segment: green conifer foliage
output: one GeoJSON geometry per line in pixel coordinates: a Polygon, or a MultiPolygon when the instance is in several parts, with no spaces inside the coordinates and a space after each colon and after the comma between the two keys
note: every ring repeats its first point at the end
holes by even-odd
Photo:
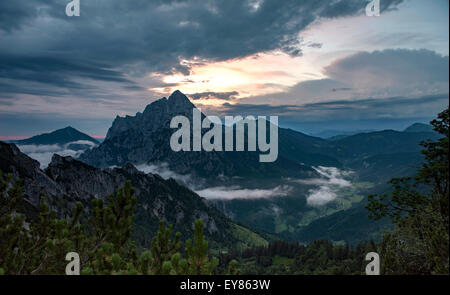
{"type": "MultiPolygon", "coordinates": [[[[68,252],[78,252],[81,262],[81,275],[103,274],[212,274],[218,262],[216,258],[208,259],[208,244],[204,238],[202,220],[196,220],[193,242],[188,241],[186,248],[186,259],[178,252],[181,247],[180,232],[171,239],[172,225],[167,227],[160,221],[158,231],[152,241],[151,249],[142,251],[139,255],[135,245],[131,240],[131,233],[136,203],[135,192],[129,181],[105,202],[101,199],[92,200],[92,207],[85,210],[80,202],[76,204],[70,219],[58,219],[55,214],[45,202],[45,196],[41,196],[38,220],[26,220],[24,215],[18,213],[22,200],[21,182],[13,179],[12,175],[4,175],[0,172],[0,274],[64,274],[67,263],[65,257],[68,252]],[[80,218],[87,211],[90,217],[87,223],[82,224],[80,218]]],[[[229,269],[235,269],[234,263],[229,269]]]]}
{"type": "Polygon", "coordinates": [[[181,248],[181,244],[180,240],[181,234],[176,232],[175,238],[171,240],[172,225],[165,227],[164,222],[160,220],[158,232],[156,236],[152,240],[151,248],[152,266],[152,274],[168,274],[172,271],[172,267],[171,260],[173,255],[181,248]]]}
{"type": "Polygon", "coordinates": [[[199,219],[195,221],[194,235],[194,239],[186,241],[186,248],[185,252],[186,258],[186,274],[205,275],[212,274],[214,270],[218,264],[218,259],[216,258],[209,259],[208,254],[208,242],[204,239],[203,228],[203,221],[199,219]]]}
{"type": "Polygon", "coordinates": [[[443,136],[435,142],[429,141],[423,142],[425,161],[415,177],[398,178],[391,180],[394,189],[391,195],[375,195],[369,196],[369,202],[367,208],[370,212],[370,216],[376,219],[386,216],[391,217],[396,226],[394,230],[386,234],[381,244],[380,250],[382,266],[382,272],[386,274],[449,274],[449,161],[448,157],[449,139],[449,108],[439,114],[437,119],[431,122],[435,131],[443,136]]]}

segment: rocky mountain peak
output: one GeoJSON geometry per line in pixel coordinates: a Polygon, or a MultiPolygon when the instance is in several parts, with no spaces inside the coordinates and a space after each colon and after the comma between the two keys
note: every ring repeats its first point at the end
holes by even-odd
{"type": "Polygon", "coordinates": [[[91,142],[95,144],[99,143],[97,140],[82,132],[70,126],[64,128],[53,131],[49,133],[45,133],[28,138],[23,140],[19,140],[14,143],[21,145],[50,145],[55,144],[62,145],[73,142],[82,140],[91,142]]]}
{"type": "Polygon", "coordinates": [[[70,162],[74,159],[73,158],[69,156],[64,157],[57,154],[53,154],[51,164],[54,165],[59,165],[64,163],[65,161],[70,162]]]}
{"type": "Polygon", "coordinates": [[[24,190],[23,195],[26,202],[36,207],[39,206],[39,199],[43,192],[50,196],[63,195],[60,189],[40,168],[39,162],[22,153],[15,144],[9,144],[0,141],[0,170],[4,173],[11,173],[15,179],[19,179],[23,180],[23,184],[24,190]]]}
{"type": "Polygon", "coordinates": [[[141,173],[134,165],[128,162],[121,168],[125,171],[130,174],[136,174],[141,173]]]}
{"type": "Polygon", "coordinates": [[[51,161],[46,169],[46,170],[50,170],[53,168],[58,167],[59,169],[71,166],[71,167],[75,167],[80,170],[87,169],[97,169],[77,160],[70,156],[61,156],[55,153],[52,157],[52,161],[51,161]]]}
{"type": "Polygon", "coordinates": [[[178,90],[170,95],[168,99],[164,97],[147,105],[143,113],[138,112],[135,116],[131,116],[121,117],[117,116],[107,134],[106,139],[107,140],[120,135],[125,132],[129,132],[147,136],[151,135],[155,131],[163,127],[168,127],[170,121],[174,116],[179,115],[192,116],[192,109],[195,107],[183,93],[178,90]]]}
{"type": "Polygon", "coordinates": [[[181,115],[186,117],[192,122],[194,104],[182,92],[177,90],[172,93],[168,98],[162,98],[149,104],[142,113],[138,113],[134,116],[120,117],[116,118],[108,132],[106,139],[98,146],[84,152],[78,159],[98,168],[104,168],[112,166],[123,166],[128,162],[138,165],[150,164],[155,165],[166,165],[168,169],[180,175],[188,175],[193,178],[207,179],[213,183],[223,183],[217,176],[224,175],[231,178],[236,176],[249,175],[256,177],[265,178],[292,175],[299,177],[310,177],[316,172],[311,168],[301,165],[297,160],[280,159],[274,164],[262,165],[258,159],[259,155],[255,152],[229,153],[218,151],[208,152],[204,151],[192,153],[188,152],[174,152],[170,146],[170,138],[174,131],[170,126],[171,120],[176,116],[181,115]]]}
{"type": "Polygon", "coordinates": [[[176,89],[169,97],[168,102],[172,104],[176,104],[183,105],[192,106],[192,104],[186,95],[184,95],[181,91],[177,90],[176,89]]]}
{"type": "Polygon", "coordinates": [[[12,143],[11,144],[0,142],[0,170],[6,173],[11,173],[15,174],[17,172],[22,175],[30,176],[35,174],[37,170],[39,170],[40,165],[39,162],[20,152],[20,151],[16,145],[12,143]],[[16,171],[18,166],[22,171],[16,171]]]}

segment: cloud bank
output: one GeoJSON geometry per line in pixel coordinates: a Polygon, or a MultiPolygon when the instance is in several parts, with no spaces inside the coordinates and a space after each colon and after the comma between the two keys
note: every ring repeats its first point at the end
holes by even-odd
{"type": "Polygon", "coordinates": [[[281,185],[271,189],[247,189],[236,186],[228,187],[221,186],[217,187],[206,188],[201,190],[197,190],[196,193],[208,200],[234,200],[238,199],[242,200],[265,199],[275,197],[280,197],[287,196],[293,189],[289,186],[285,185],[281,185]]]}
{"type": "MultiPolygon", "coordinates": [[[[404,115],[409,113],[400,108],[391,108],[399,103],[404,105],[403,100],[408,100],[407,104],[413,104],[416,112],[421,112],[422,108],[417,106],[427,99],[432,102],[435,97],[449,96],[449,57],[440,55],[433,51],[423,49],[419,50],[399,49],[387,49],[381,51],[361,52],[336,60],[324,68],[323,73],[327,78],[300,82],[284,92],[273,94],[250,97],[242,101],[244,105],[225,106],[231,108],[248,108],[252,105],[256,107],[272,106],[275,112],[277,107],[282,111],[300,112],[304,111],[305,115],[310,111],[316,114],[319,108],[328,108],[334,103],[344,105],[345,109],[340,110],[334,109],[335,113],[342,114],[349,114],[348,108],[352,107],[358,113],[367,109],[367,107],[377,108],[370,117],[378,116],[382,111],[389,114],[389,108],[404,115]]],[[[367,111],[364,115],[370,115],[367,111]]]]}
{"type": "Polygon", "coordinates": [[[17,145],[20,151],[26,154],[30,157],[38,161],[40,164],[41,169],[45,169],[51,161],[53,155],[57,154],[61,156],[71,156],[77,158],[85,149],[79,149],[80,145],[91,148],[95,146],[95,144],[89,141],[84,140],[80,140],[61,145],[56,144],[52,145],[17,145]]]}
{"type": "Polygon", "coordinates": [[[158,164],[144,164],[136,165],[136,168],[140,171],[147,173],[157,174],[159,175],[166,180],[172,178],[188,186],[188,187],[192,186],[192,180],[191,175],[187,174],[188,175],[182,175],[170,170],[167,163],[162,163],[158,164]]]}
{"type": "Polygon", "coordinates": [[[310,179],[306,179],[294,180],[295,182],[307,185],[311,185],[316,186],[316,188],[310,189],[307,198],[307,204],[311,206],[322,206],[327,204],[338,198],[339,190],[346,187],[350,187],[352,185],[350,181],[346,179],[353,173],[350,171],[344,171],[339,169],[335,167],[327,167],[320,166],[316,167],[312,167],[322,176],[322,178],[310,179]]]}
{"type": "Polygon", "coordinates": [[[226,201],[239,199],[243,200],[264,199],[275,197],[280,197],[287,196],[292,191],[292,187],[288,185],[280,185],[270,189],[249,189],[236,186],[224,187],[226,186],[208,187],[204,187],[200,180],[194,180],[191,175],[181,175],[169,169],[167,162],[159,164],[146,164],[136,165],[137,169],[145,173],[150,173],[157,174],[166,179],[172,178],[180,182],[188,187],[202,197],[209,200],[222,200],[226,201]]]}
{"type": "MultiPolygon", "coordinates": [[[[293,56],[301,55],[302,51],[297,34],[318,19],[335,18],[362,14],[369,0],[304,0],[266,0],[262,1],[222,0],[162,0],[133,1],[111,0],[82,1],[81,16],[69,18],[64,13],[67,2],[58,0],[28,0],[24,1],[0,1],[0,43],[9,45],[0,47],[0,63],[6,71],[0,71],[0,92],[5,94],[18,93],[55,96],[68,96],[83,90],[84,96],[99,97],[98,88],[92,82],[115,82],[124,89],[143,90],[135,81],[135,77],[142,77],[149,73],[176,73],[189,74],[192,63],[219,61],[248,56],[256,53],[274,50],[280,50],[293,56]]],[[[395,8],[403,0],[383,0],[381,11],[395,8]]],[[[154,86],[162,83],[156,80],[154,86]]]]}

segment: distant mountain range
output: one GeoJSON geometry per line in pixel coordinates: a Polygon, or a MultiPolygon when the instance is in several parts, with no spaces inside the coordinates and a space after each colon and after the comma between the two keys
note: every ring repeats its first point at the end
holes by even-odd
{"type": "Polygon", "coordinates": [[[336,130],[324,130],[320,132],[316,133],[313,133],[312,136],[319,137],[325,139],[332,140],[342,138],[348,136],[354,135],[360,133],[362,133],[373,132],[377,130],[368,129],[366,130],[354,130],[350,131],[336,130]]]}
{"type": "MultiPolygon", "coordinates": [[[[219,152],[215,151],[209,152],[175,152],[171,150],[169,140],[174,131],[170,126],[171,119],[175,116],[182,115],[192,120],[192,114],[194,106],[185,95],[176,90],[169,98],[163,98],[148,105],[142,113],[137,113],[136,116],[117,117],[108,131],[106,138],[99,146],[87,151],[80,156],[80,160],[97,167],[120,166],[128,162],[138,165],[156,165],[167,164],[169,169],[177,174],[190,176],[196,179],[206,180],[210,184],[223,184],[224,179],[228,179],[231,183],[236,177],[244,181],[249,178],[256,179],[262,179],[298,176],[304,177],[315,177],[319,176],[312,168],[304,165],[296,159],[280,154],[277,161],[273,163],[259,163],[259,152],[219,152]]],[[[318,165],[336,164],[335,160],[328,157],[305,152],[303,159],[318,165]]]]}
{"type": "MultiPolygon", "coordinates": [[[[324,130],[320,132],[312,134],[312,136],[318,137],[329,140],[337,140],[342,139],[346,137],[362,133],[370,133],[380,131],[378,130],[369,129],[367,130],[354,130],[350,131],[334,130],[324,130]]],[[[410,126],[406,128],[403,132],[434,132],[433,127],[429,124],[419,123],[415,123],[410,126]]]]}
{"type": "MultiPolygon", "coordinates": [[[[329,140],[304,134],[290,129],[279,128],[279,159],[273,163],[259,163],[256,152],[173,152],[169,146],[169,137],[174,131],[168,127],[171,118],[176,115],[183,115],[191,119],[194,106],[184,94],[176,90],[169,98],[163,98],[148,105],[143,112],[135,116],[117,117],[108,132],[106,139],[99,145],[81,155],[80,160],[97,167],[120,166],[127,162],[131,162],[137,165],[158,165],[164,162],[170,170],[179,175],[187,175],[196,179],[191,187],[198,187],[200,182],[201,193],[216,194],[210,202],[214,204],[223,212],[235,220],[263,230],[298,240],[305,240],[312,236],[307,226],[316,226],[324,218],[330,218],[335,214],[345,214],[343,210],[354,208],[360,213],[348,216],[355,226],[363,224],[371,224],[371,230],[361,231],[360,239],[371,238],[384,223],[375,224],[367,219],[362,203],[367,195],[375,191],[387,190],[386,182],[392,177],[397,176],[411,175],[422,161],[420,141],[439,138],[437,134],[419,124],[413,125],[404,132],[389,130],[359,133],[329,140]],[[317,172],[316,166],[335,167],[344,171],[353,171],[346,181],[351,181],[353,187],[330,192],[330,185],[322,185],[328,180],[331,184],[335,179],[328,179],[317,172]],[[339,198],[319,208],[308,205],[307,199],[314,192],[325,195],[339,194],[339,198]],[[265,193],[271,191],[276,191],[271,198],[251,198],[251,193],[265,193]],[[234,195],[248,190],[248,198],[243,197],[234,200],[234,195]],[[290,188],[283,192],[283,188],[290,188]]],[[[340,240],[353,240],[355,235],[349,236],[349,230],[336,229],[340,240]]],[[[340,225],[347,226],[348,222],[340,225]]]]}
{"type": "Polygon", "coordinates": [[[148,105],[142,113],[138,113],[134,116],[117,117],[110,128],[104,141],[99,145],[81,155],[80,160],[97,167],[103,168],[116,165],[120,166],[128,162],[138,165],[147,164],[167,163],[170,169],[179,174],[190,174],[214,181],[219,176],[231,177],[270,178],[290,177],[305,178],[318,177],[317,173],[309,167],[322,166],[344,167],[361,170],[372,169],[374,165],[373,160],[377,157],[384,161],[391,155],[410,153],[420,154],[420,141],[427,139],[434,139],[438,136],[424,124],[414,124],[403,132],[389,130],[360,133],[331,141],[311,136],[289,129],[279,128],[279,153],[278,160],[274,163],[259,163],[256,152],[173,152],[169,145],[169,139],[174,130],[169,127],[170,120],[177,115],[182,115],[192,119],[192,111],[195,107],[183,93],[176,91],[168,98],[163,98],[148,105]]]}
{"type": "MultiPolygon", "coordinates": [[[[346,134],[326,139],[307,135],[291,129],[279,128],[279,159],[273,163],[259,163],[258,158],[259,152],[172,152],[168,141],[174,130],[169,127],[170,120],[177,115],[187,116],[192,122],[192,111],[195,107],[183,93],[176,91],[168,98],[163,98],[148,105],[143,112],[134,116],[116,117],[104,141],[80,154],[79,160],[89,165],[83,166],[81,162],[55,156],[45,172],[49,177],[57,163],[77,163],[75,167],[91,167],[67,174],[68,180],[73,177],[84,179],[82,173],[105,175],[91,178],[101,182],[112,175],[122,183],[126,176],[134,178],[139,187],[147,181],[144,174],[133,168],[131,164],[146,172],[160,173],[167,178],[174,177],[180,185],[179,192],[184,185],[209,199],[202,202],[207,206],[213,205],[233,220],[287,239],[303,241],[325,237],[334,240],[344,240],[354,242],[379,237],[382,229],[390,224],[385,220],[374,222],[368,219],[364,206],[368,194],[386,192],[390,188],[386,183],[391,177],[411,176],[420,165],[423,159],[420,142],[430,139],[435,140],[440,136],[426,124],[416,123],[402,131],[387,130],[362,132],[355,134],[346,134]],[[313,197],[318,198],[320,205],[310,202],[313,197]],[[107,167],[124,167],[114,169],[107,167]]],[[[85,195],[96,195],[107,186],[96,187],[94,180],[85,179],[90,186],[85,195]]],[[[46,134],[28,142],[54,144],[46,134]]],[[[182,205],[195,211],[200,204],[192,200],[182,205]],[[197,204],[190,207],[189,202],[197,204]]],[[[79,134],[70,129],[63,132],[59,130],[50,134],[79,134]]],[[[149,205],[155,213],[159,205],[154,203],[149,205]]],[[[150,221],[144,218],[140,227],[144,232],[143,224],[150,221]]],[[[177,220],[175,213],[166,220],[177,220]]],[[[56,180],[62,178],[55,173],[56,180]]],[[[63,136],[54,136],[55,140],[63,136]]]]}
{"type": "Polygon", "coordinates": [[[434,132],[433,128],[432,126],[428,124],[419,123],[415,123],[405,129],[404,132],[434,132]]]}
{"type": "Polygon", "coordinates": [[[13,141],[18,146],[20,150],[39,162],[44,169],[51,161],[53,154],[57,154],[63,156],[70,156],[77,157],[84,151],[89,149],[99,144],[99,142],[95,139],[86,134],[79,131],[71,126],[51,132],[38,135],[23,140],[13,141]]]}
{"type": "Polygon", "coordinates": [[[68,126],[68,127],[51,132],[38,135],[22,140],[14,141],[14,143],[21,145],[52,145],[56,144],[59,145],[63,145],[74,142],[79,141],[86,141],[91,142],[95,144],[100,144],[97,140],[84,133],[83,133],[72,127],[68,126]]]}

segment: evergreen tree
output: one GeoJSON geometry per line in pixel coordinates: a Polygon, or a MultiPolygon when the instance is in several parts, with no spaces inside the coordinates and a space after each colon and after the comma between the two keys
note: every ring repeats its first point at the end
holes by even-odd
{"type": "Polygon", "coordinates": [[[178,258],[173,258],[174,255],[178,253],[179,249],[181,248],[181,244],[180,240],[181,234],[177,232],[174,240],[171,240],[172,225],[166,228],[163,221],[160,221],[157,235],[153,238],[151,246],[152,268],[152,273],[156,274],[160,274],[164,273],[169,274],[172,268],[171,260],[175,259],[173,263],[178,263],[178,258]],[[166,271],[163,273],[164,265],[166,271]],[[169,268],[169,273],[166,272],[169,268]]]}
{"type": "Polygon", "coordinates": [[[218,259],[215,258],[209,259],[208,254],[208,242],[204,239],[203,228],[203,221],[199,219],[195,221],[194,237],[193,240],[186,241],[186,248],[185,253],[186,257],[185,272],[188,274],[201,275],[205,275],[212,274],[214,270],[218,264],[218,259]]]}
{"type": "Polygon", "coordinates": [[[238,267],[238,262],[234,259],[230,261],[228,268],[228,274],[231,275],[239,275],[241,274],[241,270],[238,267]]]}
{"type": "MultiPolygon", "coordinates": [[[[136,202],[134,191],[129,181],[105,202],[101,199],[94,199],[89,209],[90,217],[85,225],[80,222],[81,215],[85,211],[81,203],[77,203],[70,219],[58,219],[55,212],[50,209],[42,195],[38,220],[26,220],[25,216],[19,213],[22,202],[22,194],[21,181],[13,179],[12,175],[4,175],[0,172],[0,274],[64,274],[67,262],[64,258],[68,252],[77,252],[81,258],[81,274],[212,274],[218,263],[217,259],[208,257],[208,244],[204,237],[202,220],[196,220],[193,240],[186,243],[185,258],[178,252],[181,247],[180,232],[171,240],[172,225],[167,227],[160,221],[158,231],[152,241],[151,250],[144,250],[139,256],[134,243],[130,240],[136,202]]],[[[235,261],[231,261],[228,268],[229,273],[235,274],[239,272],[235,261]]]]}
{"type": "Polygon", "coordinates": [[[391,195],[373,195],[369,197],[368,209],[372,218],[377,219],[387,216],[391,217],[396,227],[392,232],[386,234],[380,246],[380,250],[383,274],[449,274],[449,161],[448,157],[449,139],[449,108],[439,114],[437,119],[431,122],[436,132],[443,136],[436,142],[428,141],[422,143],[425,162],[415,178],[410,177],[391,179],[394,189],[391,195]]]}
{"type": "Polygon", "coordinates": [[[110,195],[108,199],[108,203],[105,205],[102,199],[96,199],[92,201],[92,212],[90,221],[92,236],[88,235],[86,239],[88,243],[83,255],[79,254],[82,258],[82,266],[85,274],[111,274],[128,272],[132,273],[136,271],[132,263],[137,261],[134,244],[131,241],[131,232],[134,215],[133,213],[136,205],[135,190],[131,186],[131,182],[127,181],[122,189],[120,187],[115,195],[110,195]]]}

